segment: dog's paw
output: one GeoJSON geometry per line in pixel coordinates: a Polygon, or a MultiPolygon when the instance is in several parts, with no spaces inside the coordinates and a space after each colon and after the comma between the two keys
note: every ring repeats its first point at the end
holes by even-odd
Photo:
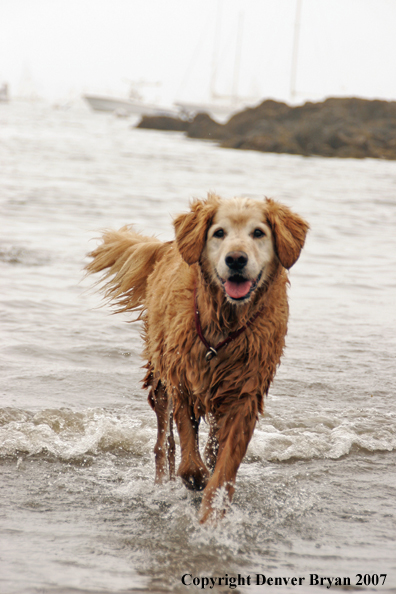
{"type": "Polygon", "coordinates": [[[189,490],[193,490],[200,491],[204,489],[209,481],[210,475],[209,471],[203,466],[199,466],[192,468],[190,467],[186,469],[179,468],[178,472],[178,476],[180,476],[184,484],[189,490]]]}

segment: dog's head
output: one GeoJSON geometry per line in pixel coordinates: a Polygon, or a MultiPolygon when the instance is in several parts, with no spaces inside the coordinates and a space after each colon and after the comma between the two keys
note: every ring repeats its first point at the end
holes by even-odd
{"type": "Polygon", "coordinates": [[[228,301],[235,304],[247,302],[255,291],[259,287],[268,279],[274,268],[274,263],[279,262],[285,268],[289,269],[297,260],[304,243],[308,225],[302,218],[292,212],[286,207],[272,200],[268,199],[263,202],[244,198],[236,198],[229,200],[221,200],[218,196],[210,194],[206,200],[193,202],[189,213],[178,216],[175,220],[176,241],[180,254],[189,265],[199,262],[209,275],[213,282],[222,288],[228,301]]]}

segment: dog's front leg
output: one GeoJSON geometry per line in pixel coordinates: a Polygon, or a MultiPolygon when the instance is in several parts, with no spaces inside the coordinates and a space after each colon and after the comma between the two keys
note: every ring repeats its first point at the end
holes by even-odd
{"type": "Polygon", "coordinates": [[[208,521],[215,523],[225,514],[235,490],[235,483],[237,471],[244,456],[253,433],[257,418],[257,399],[253,397],[247,397],[236,402],[226,414],[216,418],[218,429],[217,433],[218,445],[217,459],[213,473],[205,489],[200,510],[200,522],[204,523],[208,521]]]}
{"type": "Polygon", "coordinates": [[[204,459],[209,470],[213,470],[215,466],[217,458],[219,445],[217,435],[218,428],[215,419],[213,415],[209,414],[208,417],[209,430],[209,434],[204,453],[204,459]]]}
{"type": "Polygon", "coordinates": [[[184,400],[179,406],[175,407],[174,415],[180,439],[181,453],[181,461],[177,473],[182,479],[186,487],[192,490],[200,490],[204,489],[208,481],[209,473],[200,455],[199,449],[198,432],[199,422],[195,417],[192,407],[184,400]]]}

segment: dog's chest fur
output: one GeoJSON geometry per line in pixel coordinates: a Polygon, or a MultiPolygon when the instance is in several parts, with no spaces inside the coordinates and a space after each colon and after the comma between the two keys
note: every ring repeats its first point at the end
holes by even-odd
{"type": "Polygon", "coordinates": [[[240,307],[241,317],[235,307],[231,328],[224,318],[225,331],[221,324],[221,311],[230,313],[230,306],[224,301],[223,305],[216,301],[199,273],[198,265],[188,266],[181,259],[176,249],[170,249],[167,255],[159,262],[147,282],[147,309],[145,315],[145,356],[150,363],[154,375],[159,375],[165,384],[170,396],[175,390],[193,406],[197,415],[201,416],[229,405],[234,398],[243,398],[243,393],[256,394],[260,413],[263,408],[263,397],[267,392],[282,354],[287,326],[288,310],[286,294],[286,275],[281,273],[253,309],[240,307]],[[245,324],[258,308],[262,309],[251,325],[240,335],[221,349],[211,361],[206,360],[207,350],[198,335],[194,313],[195,308],[194,287],[198,292],[198,303],[203,334],[210,345],[215,346],[227,337],[229,333],[245,324]],[[161,302],[161,307],[150,307],[150,301],[161,302]]]}

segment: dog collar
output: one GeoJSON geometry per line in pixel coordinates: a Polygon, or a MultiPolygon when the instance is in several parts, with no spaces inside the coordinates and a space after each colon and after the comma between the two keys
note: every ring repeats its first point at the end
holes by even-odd
{"type": "Polygon", "coordinates": [[[211,346],[209,342],[205,338],[203,334],[202,327],[200,321],[200,317],[197,300],[197,291],[195,285],[194,290],[194,306],[195,324],[197,333],[200,339],[206,348],[207,352],[205,357],[206,361],[210,361],[214,357],[218,355],[218,351],[226,345],[234,340],[244,332],[255,320],[262,311],[262,309],[258,310],[248,321],[244,326],[235,331],[230,333],[227,338],[220,342],[215,346],[211,346]]]}

